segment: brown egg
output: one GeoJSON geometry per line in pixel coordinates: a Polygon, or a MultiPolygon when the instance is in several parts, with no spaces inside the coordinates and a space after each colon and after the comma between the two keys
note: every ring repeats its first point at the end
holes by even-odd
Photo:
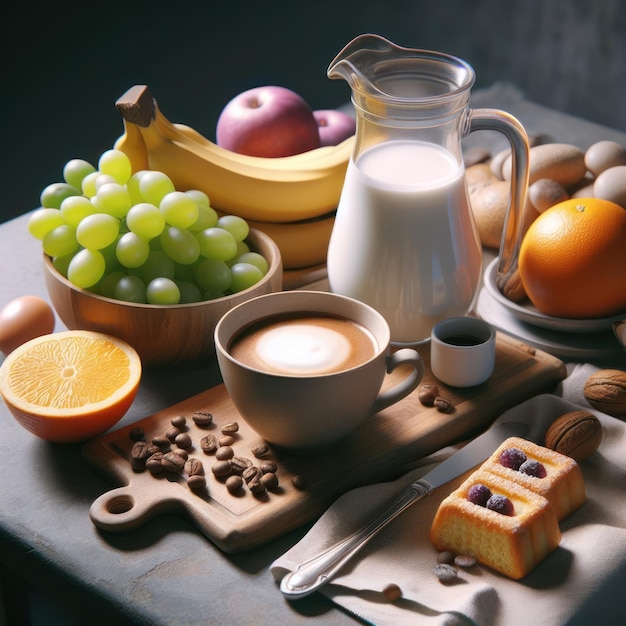
{"type": "Polygon", "coordinates": [[[49,304],[40,297],[27,295],[16,298],[5,305],[0,312],[0,351],[6,355],[22,344],[36,337],[53,332],[55,324],[55,318],[53,310],[49,304]]]}

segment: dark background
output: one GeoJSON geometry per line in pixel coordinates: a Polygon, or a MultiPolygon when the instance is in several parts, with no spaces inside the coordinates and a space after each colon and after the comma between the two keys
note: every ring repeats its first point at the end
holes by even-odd
{"type": "Polygon", "coordinates": [[[403,46],[434,49],[460,56],[475,66],[478,88],[501,80],[517,85],[530,100],[626,131],[626,4],[620,0],[367,0],[317,0],[309,3],[292,0],[208,0],[204,2],[72,2],[65,0],[48,3],[5,0],[0,25],[2,80],[0,135],[2,144],[0,222],[37,207],[42,187],[61,178],[63,164],[74,156],[94,161],[122,132],[122,121],[113,103],[133,84],[148,84],[165,115],[173,121],[189,124],[213,140],[218,114],[227,101],[245,88],[274,83],[298,91],[315,108],[332,108],[349,100],[348,84],[326,78],[326,67],[338,51],[355,36],[365,32],[376,32],[403,46]]]}

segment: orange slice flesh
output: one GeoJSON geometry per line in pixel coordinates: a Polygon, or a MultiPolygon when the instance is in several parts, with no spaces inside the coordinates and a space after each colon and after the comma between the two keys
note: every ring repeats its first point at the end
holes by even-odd
{"type": "Polygon", "coordinates": [[[72,330],[42,336],[27,342],[10,353],[0,368],[0,392],[12,414],[26,428],[38,436],[51,441],[80,441],[105,431],[122,418],[130,407],[137,393],[142,371],[140,357],[128,343],[111,336],[90,331],[72,330]]]}

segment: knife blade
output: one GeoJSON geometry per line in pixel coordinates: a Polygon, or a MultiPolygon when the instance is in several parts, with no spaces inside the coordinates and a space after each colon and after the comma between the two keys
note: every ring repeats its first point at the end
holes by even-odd
{"type": "Polygon", "coordinates": [[[493,426],[451,456],[421,478],[405,487],[396,499],[378,515],[364,526],[316,556],[303,562],[293,571],[285,575],[281,581],[280,590],[286,598],[293,600],[308,596],[333,579],[340,569],[378,533],[410,506],[434,490],[482,463],[503,441],[512,436],[523,437],[529,425],[516,422],[503,422],[493,426]]]}

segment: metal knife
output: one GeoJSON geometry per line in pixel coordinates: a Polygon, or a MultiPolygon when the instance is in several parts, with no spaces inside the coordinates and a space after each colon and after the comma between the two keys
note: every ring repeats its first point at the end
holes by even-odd
{"type": "Polygon", "coordinates": [[[286,598],[294,600],[307,596],[329,582],[350,559],[370,540],[411,505],[438,487],[450,481],[483,462],[506,438],[513,436],[522,437],[528,432],[528,424],[513,422],[502,422],[490,428],[484,433],[466,445],[421,478],[404,488],[396,499],[372,521],[318,555],[300,564],[297,569],[284,576],[280,585],[280,590],[286,598]]]}

